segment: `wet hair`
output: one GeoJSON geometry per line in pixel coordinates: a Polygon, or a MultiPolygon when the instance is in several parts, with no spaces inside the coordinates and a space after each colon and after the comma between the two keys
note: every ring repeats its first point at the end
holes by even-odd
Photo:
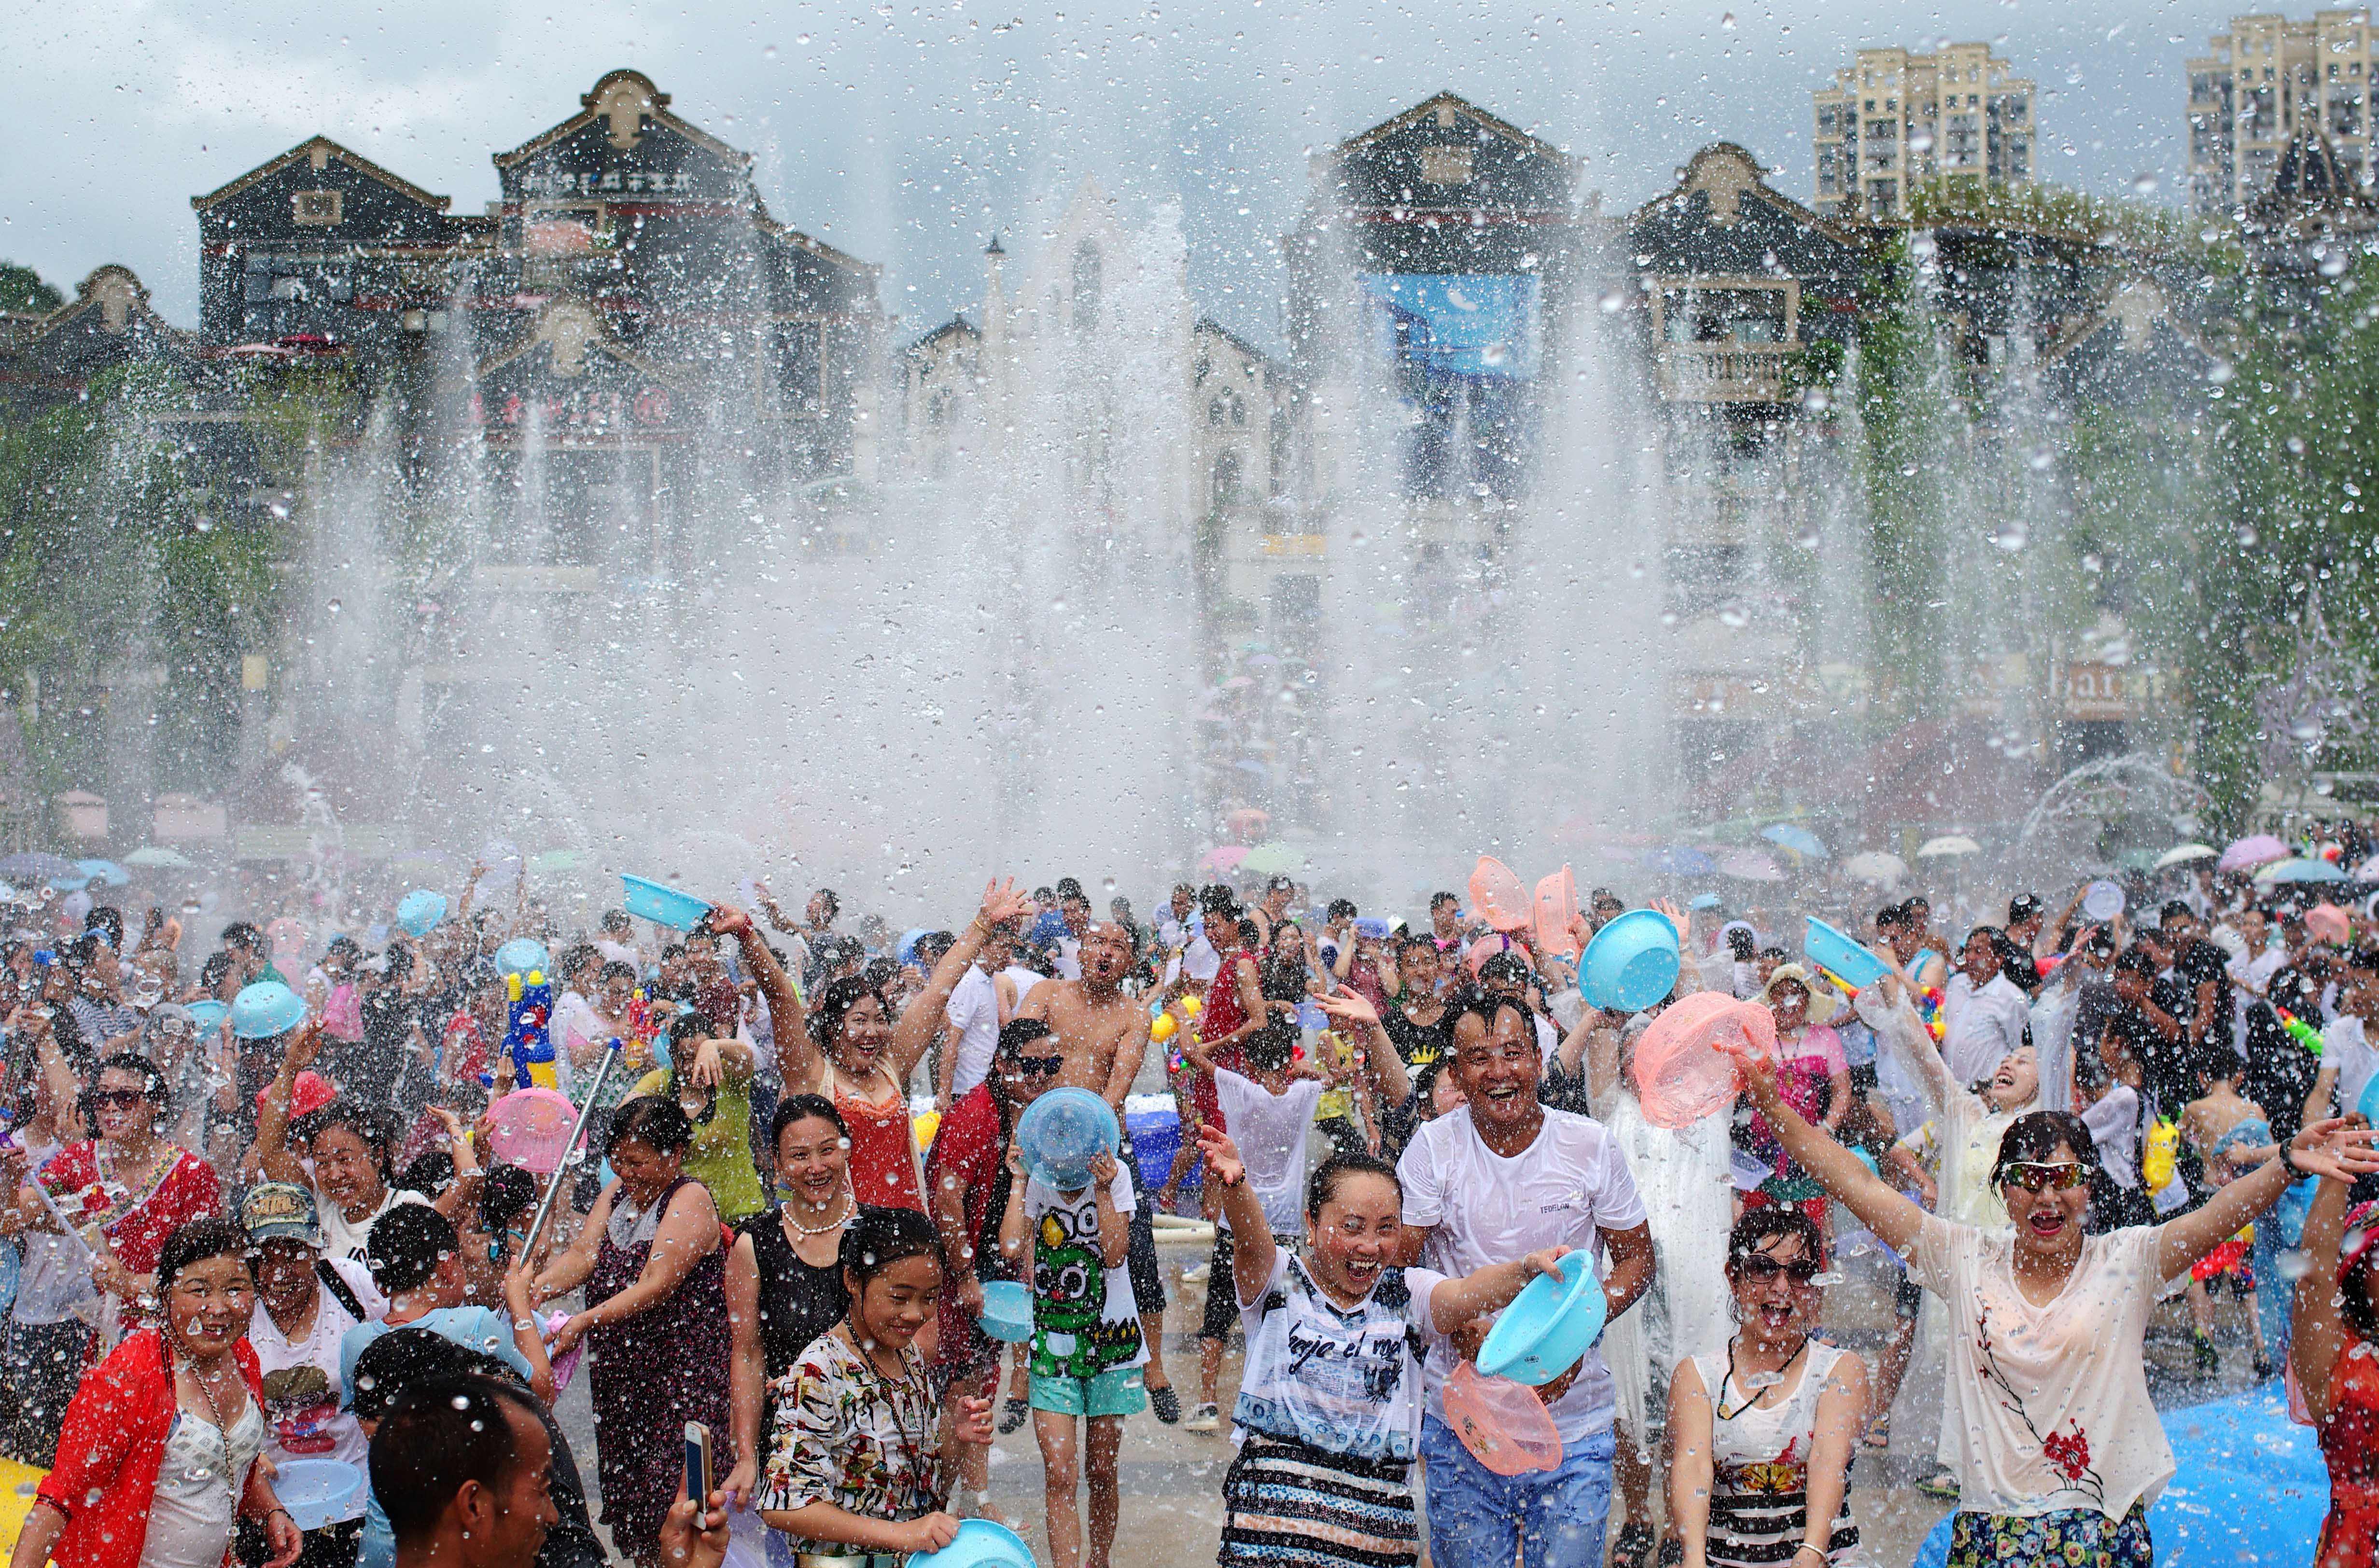
{"type": "Polygon", "coordinates": [[[1306,1182],[1306,1208],[1309,1218],[1317,1220],[1324,1206],[1337,1198],[1340,1188],[1348,1177],[1369,1175],[1385,1179],[1402,1199],[1401,1182],[1395,1166],[1380,1157],[1359,1149],[1334,1152],[1315,1167],[1306,1182]]]}
{"type": "MultiPolygon", "coordinates": [[[[896,959],[888,957],[881,957],[868,960],[863,968],[859,978],[882,997],[898,980],[902,968],[896,959]]],[[[886,1003],[888,1013],[892,1010],[888,999],[886,1003]]]]}
{"type": "Polygon", "coordinates": [[[256,1250],[242,1227],[234,1221],[219,1216],[209,1216],[187,1221],[170,1235],[162,1247],[155,1270],[154,1295],[161,1300],[170,1292],[177,1275],[193,1265],[215,1257],[233,1256],[246,1260],[256,1250]]]}
{"type": "Polygon", "coordinates": [[[1479,972],[1481,983],[1491,980],[1503,981],[1525,986],[1536,977],[1525,955],[1516,950],[1507,949],[1491,955],[1484,960],[1479,972]]]}
{"type": "Polygon", "coordinates": [[[638,977],[634,966],[624,961],[613,959],[606,962],[598,976],[598,986],[608,986],[614,979],[624,979],[634,985],[638,977]]]}
{"type": "Polygon", "coordinates": [[[1237,898],[1227,884],[1215,883],[1207,885],[1199,895],[1200,907],[1206,914],[1231,914],[1237,911],[1237,898]]]}
{"type": "Polygon", "coordinates": [[[995,1048],[995,1059],[1015,1059],[1020,1055],[1024,1048],[1034,1042],[1053,1035],[1055,1031],[1045,1019],[1035,1018],[1015,1018],[1000,1027],[995,1048]]]}
{"type": "Polygon", "coordinates": [[[1455,1039],[1459,1020],[1466,1016],[1478,1016],[1488,1034],[1491,1035],[1497,1019],[1504,1011],[1517,1012],[1526,1023],[1528,1016],[1524,1003],[1515,998],[1492,996],[1478,987],[1465,986],[1448,999],[1446,1012],[1440,1025],[1449,1042],[1455,1039]]]}
{"type": "Polygon", "coordinates": [[[482,1374],[431,1378],[404,1392],[383,1416],[369,1450],[370,1484],[400,1550],[427,1541],[465,1484],[475,1482],[491,1493],[500,1493],[520,1462],[520,1449],[507,1407],[543,1423],[534,1398],[512,1384],[482,1374]]]}
{"type": "Polygon", "coordinates": [[[2019,1116],[2004,1132],[1989,1179],[1993,1188],[2002,1185],[2003,1174],[2013,1164],[2051,1162],[2059,1147],[2067,1147],[2087,1170],[2098,1164],[2095,1140],[2085,1123],[2078,1116],[2065,1112],[2036,1110],[2019,1116]]]}
{"type": "Polygon", "coordinates": [[[946,930],[937,930],[920,937],[914,945],[913,951],[922,965],[930,971],[956,942],[954,934],[946,930]]]}
{"type": "Polygon", "coordinates": [[[939,1258],[939,1239],[932,1222],[923,1213],[912,1209],[862,1205],[846,1228],[839,1246],[839,1266],[857,1282],[859,1288],[851,1293],[853,1311],[867,1285],[896,1262],[918,1256],[939,1258]]]}
{"type": "Polygon", "coordinates": [[[1359,915],[1358,906],[1350,899],[1340,898],[1331,900],[1326,909],[1326,918],[1333,921],[1342,918],[1353,919],[1359,915]]]}
{"type": "MultiPolygon", "coordinates": [[[[2342,1315],[2352,1333],[2365,1346],[2379,1345],[2379,1308],[2374,1307],[2371,1297],[2374,1286],[2379,1285],[2379,1241],[2362,1246],[2359,1253],[2338,1270],[2337,1278],[2342,1315]]],[[[2359,1215],[2350,1210],[2343,1242],[2351,1248],[2355,1231],[2379,1227],[2379,1212],[2364,1203],[2359,1215]]]]}
{"type": "Polygon", "coordinates": [[[830,922],[839,914],[840,902],[838,895],[832,889],[821,887],[813,892],[813,899],[823,906],[825,919],[830,922]]]}
{"type": "Polygon", "coordinates": [[[208,995],[212,995],[231,970],[231,959],[227,953],[218,952],[208,957],[202,963],[200,972],[200,986],[208,995]]]}
{"type": "Polygon", "coordinates": [[[1728,1238],[1725,1270],[1730,1281],[1739,1273],[1742,1262],[1771,1237],[1796,1236],[1801,1240],[1803,1256],[1822,1261],[1825,1256],[1824,1237],[1817,1224],[1798,1205],[1770,1202],[1746,1209],[1733,1225],[1728,1238]]]}
{"type": "Polygon", "coordinates": [[[91,1069],[82,1108],[87,1122],[96,1127],[95,1104],[92,1098],[97,1093],[103,1074],[111,1069],[138,1074],[142,1080],[142,1092],[152,1107],[151,1127],[162,1126],[171,1116],[173,1102],[170,1088],[162,1069],[150,1058],[134,1051],[118,1051],[100,1059],[91,1069]]]}
{"type": "Polygon", "coordinates": [[[96,906],[86,912],[84,923],[86,932],[103,933],[108,947],[120,951],[123,947],[125,924],[122,911],[115,906],[96,906]]]}
{"type": "Polygon", "coordinates": [[[1905,926],[1908,923],[1908,912],[1903,906],[1893,903],[1878,911],[1874,918],[1874,926],[1878,934],[1905,926]]]}
{"type": "Polygon", "coordinates": [[[555,966],[560,975],[566,979],[574,977],[585,965],[599,957],[598,949],[589,943],[575,943],[562,951],[555,966]]]}
{"type": "Polygon", "coordinates": [[[1242,1043],[1248,1066],[1259,1071],[1273,1071],[1287,1066],[1298,1039],[1299,1031],[1293,1016],[1276,1016],[1246,1036],[1242,1043]]]}
{"type": "Polygon", "coordinates": [[[779,1143],[785,1128],[803,1119],[817,1118],[830,1122],[843,1138],[848,1139],[849,1129],[842,1116],[828,1097],[813,1093],[789,1095],[779,1102],[770,1122],[768,1144],[772,1150],[779,1143]]]}
{"type": "Polygon", "coordinates": [[[261,946],[261,936],[258,928],[249,922],[235,922],[224,927],[220,937],[220,946],[225,949],[238,948],[253,950],[261,946]]]}
{"type": "Polygon", "coordinates": [[[519,1165],[498,1164],[487,1171],[479,1197],[478,1212],[481,1227],[492,1235],[500,1235],[514,1220],[532,1210],[537,1199],[537,1183],[535,1175],[519,1165]]]}
{"type": "Polygon", "coordinates": [[[2141,947],[2133,946],[2119,955],[2113,966],[2114,972],[2131,974],[2153,981],[2160,968],[2153,955],[2141,947]]]}
{"type": "Polygon", "coordinates": [[[693,1136],[693,1125],[674,1096],[638,1095],[622,1102],[612,1114],[603,1143],[603,1153],[608,1160],[620,1146],[632,1141],[642,1143],[660,1153],[678,1152],[689,1148],[693,1136]]]}
{"type": "Polygon", "coordinates": [[[1440,908],[1448,905],[1459,907],[1460,899],[1455,893],[1448,891],[1440,891],[1431,896],[1429,905],[1430,911],[1433,914],[1440,908]]]}
{"type": "Polygon", "coordinates": [[[409,1390],[429,1381],[476,1374],[494,1378],[517,1387],[519,1375],[500,1358],[451,1341],[433,1330],[414,1324],[394,1329],[370,1342],[357,1356],[349,1392],[350,1412],[362,1420],[380,1420],[409,1390]]]}
{"type": "Polygon", "coordinates": [[[442,1196],[456,1178],[456,1165],[452,1154],[446,1150],[433,1148],[423,1152],[405,1164],[396,1176],[393,1185],[434,1198],[442,1196]]]}
{"type": "Polygon", "coordinates": [[[371,1152],[383,1183],[395,1181],[396,1154],[404,1135],[397,1113],[388,1107],[368,1104],[350,1096],[341,1095],[290,1122],[290,1137],[309,1144],[324,1131],[333,1128],[343,1128],[357,1138],[371,1152]]]}
{"type": "Polygon", "coordinates": [[[613,909],[606,911],[599,921],[599,927],[606,931],[627,931],[633,928],[631,919],[623,909],[613,909]]]}
{"type": "Polygon", "coordinates": [[[2345,957],[2345,967],[2350,971],[2369,972],[2379,971],[2379,945],[2366,941],[2350,949],[2345,957]]]}
{"type": "Polygon", "coordinates": [[[460,1236],[452,1222],[427,1204],[399,1201],[373,1221],[367,1235],[365,1261],[380,1294],[392,1297],[422,1285],[436,1274],[443,1257],[459,1256],[460,1236]]]}
{"type": "Polygon", "coordinates": [[[847,1013],[862,1000],[873,996],[889,1018],[892,1009],[877,987],[863,977],[843,975],[820,987],[809,1006],[807,1024],[813,1043],[820,1050],[829,1052],[841,1032],[847,1013]]]}

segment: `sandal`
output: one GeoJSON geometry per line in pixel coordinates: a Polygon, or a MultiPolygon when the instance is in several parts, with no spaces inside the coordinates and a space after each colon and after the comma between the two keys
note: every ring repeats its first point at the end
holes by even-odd
{"type": "Polygon", "coordinates": [[[1030,1414],[1029,1400],[1011,1396],[1004,1401],[997,1425],[997,1431],[1002,1434],[1013,1433],[1022,1426],[1030,1414]]]}
{"type": "Polygon", "coordinates": [[[1890,1414],[1887,1412],[1877,1417],[1870,1425],[1863,1439],[1866,1446],[1880,1450],[1889,1448],[1890,1439],[1890,1414]]]}
{"type": "Polygon", "coordinates": [[[1621,1531],[1612,1550],[1612,1568],[1649,1568],[1656,1543],[1653,1532],[1648,1525],[1631,1520],[1621,1531]]]}

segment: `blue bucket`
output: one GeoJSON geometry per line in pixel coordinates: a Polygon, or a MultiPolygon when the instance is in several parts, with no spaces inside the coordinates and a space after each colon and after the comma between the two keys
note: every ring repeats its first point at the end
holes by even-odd
{"type": "Polygon", "coordinates": [[[273,1486],[282,1507],[287,1511],[293,1524],[301,1531],[318,1530],[346,1516],[365,1481],[364,1472],[356,1465],[344,1462],[320,1459],[284,1459],[277,1464],[273,1486]]]}
{"type": "Polygon", "coordinates": [[[982,1285],[983,1308],[978,1322],[984,1333],[991,1337],[1007,1343],[1020,1343],[1031,1338],[1033,1325],[1033,1302],[1029,1287],[1020,1282],[1001,1280],[986,1282],[982,1285]]]}
{"type": "Polygon", "coordinates": [[[1034,1560],[1028,1545],[1013,1531],[985,1519],[971,1518],[961,1522],[951,1543],[936,1551],[916,1553],[908,1558],[907,1568],[1034,1568],[1034,1560]]]}
{"type": "Polygon", "coordinates": [[[623,905],[627,912],[682,931],[691,931],[713,905],[681,890],[649,879],[623,873],[623,905]]]}
{"type": "Polygon", "coordinates": [[[186,1008],[191,1016],[197,1034],[202,1041],[219,1028],[229,1009],[224,1003],[211,997],[185,1004],[186,1008]]]}
{"type": "Polygon", "coordinates": [[[1854,994],[1879,981],[1889,971],[1882,960],[1846,935],[1813,916],[1807,922],[1804,948],[1807,959],[1852,988],[1854,994]]]}
{"type": "Polygon", "coordinates": [[[1479,1372],[1485,1376],[1500,1376],[1528,1386],[1542,1386],[1573,1368],[1602,1333],[1609,1307],[1589,1252],[1577,1248],[1562,1259],[1557,1275],[1540,1275],[1528,1284],[1495,1321],[1478,1355],[1479,1372]]]}
{"type": "Polygon", "coordinates": [[[1026,1110],[1017,1125],[1017,1136],[1033,1176],[1046,1186],[1066,1191],[1079,1190],[1090,1182],[1089,1162],[1100,1152],[1113,1153],[1118,1147],[1120,1131],[1113,1110],[1101,1096],[1081,1088],[1065,1087],[1043,1092],[1026,1110]]]}
{"type": "Polygon", "coordinates": [[[1646,909],[1627,911],[1603,925],[1587,947],[1578,971],[1581,989],[1589,1003],[1600,1010],[1636,1013],[1666,997],[1676,983],[1681,962],[1677,931],[1665,915],[1656,911],[1646,909]]]}
{"type": "Polygon", "coordinates": [[[237,1038],[251,1041],[272,1039],[296,1028],[306,1019],[307,1006],[286,984],[269,981],[251,983],[237,993],[230,1009],[233,1032],[237,1038]]]}
{"type": "Polygon", "coordinates": [[[415,889],[405,896],[396,908],[396,923],[409,935],[417,938],[423,937],[446,917],[449,903],[443,895],[429,889],[415,889]]]}
{"type": "Polygon", "coordinates": [[[545,946],[532,938],[520,937],[507,941],[499,947],[494,956],[497,967],[501,973],[525,975],[535,972],[551,974],[551,959],[545,946]]]}

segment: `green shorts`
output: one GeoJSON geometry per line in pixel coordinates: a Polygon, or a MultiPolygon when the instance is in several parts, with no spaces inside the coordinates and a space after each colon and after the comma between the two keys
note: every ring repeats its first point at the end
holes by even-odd
{"type": "Polygon", "coordinates": [[[1030,1408],[1069,1416],[1120,1417],[1139,1414],[1146,1405],[1141,1367],[1115,1368],[1088,1379],[1034,1374],[1030,1377],[1030,1408]]]}

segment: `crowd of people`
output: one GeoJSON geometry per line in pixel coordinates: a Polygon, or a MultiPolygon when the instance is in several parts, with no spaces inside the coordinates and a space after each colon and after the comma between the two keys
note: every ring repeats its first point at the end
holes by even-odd
{"type": "Polygon", "coordinates": [[[1559,943],[1492,929],[1449,891],[1407,924],[1292,882],[1176,887],[1147,922],[1117,899],[1103,918],[1072,879],[1030,892],[996,879],[953,930],[842,933],[837,897],[710,908],[686,931],[610,912],[580,933],[528,904],[478,909],[477,870],[458,899],[334,935],[126,912],[88,893],[42,905],[0,952],[2,1238],[18,1255],[0,1398],[0,1452],[46,1472],[11,1562],[147,1568],[722,1562],[743,1543],[773,1564],[851,1568],[948,1546],[965,1516],[990,1515],[993,1441],[1031,1423],[1053,1568],[1108,1568],[1129,1505],[1117,1475],[1126,1421],[1231,1432],[1217,1560],[1230,1568],[1562,1567],[1869,1562],[1850,1495],[1854,1456],[1919,1425],[1960,1568],[2149,1563],[2148,1507],[2176,1471],[2151,1399],[2146,1342],[2168,1296],[2184,1295],[2196,1371],[2222,1369],[2222,1297],[2242,1303],[2249,1376],[2287,1369],[2333,1475],[2321,1568],[2371,1568],[2379,1524],[2379,1152],[2361,1116],[2379,1061],[2379,915],[2211,876],[2129,914],[2020,895],[2003,923],[1943,933],[1922,897],[1867,909],[1855,923],[1877,977],[1853,990],[1782,929],[1661,903],[1682,957],[1670,995],[1632,1014],[1594,1007],[1574,957],[1626,904],[1599,888],[1559,943]],[[1536,1393],[1559,1461],[1516,1477],[1482,1459],[1446,1401],[1500,1309],[1576,1251],[1590,1254],[1610,1321],[1595,1347],[1536,1393]],[[1704,990],[1766,1008],[1776,1048],[1742,1054],[1736,1102],[1675,1128],[1636,1073],[1636,1048],[1666,1008],[1704,990]],[[1158,1219],[1212,1225],[1192,1399],[1166,1368],[1158,1219]],[[1106,1101],[1126,1135],[1078,1172],[1036,1166],[1018,1128],[1036,1099],[1065,1088],[1106,1101]],[[501,1158],[502,1100],[535,1088],[584,1112],[587,1146],[548,1170],[501,1158]],[[1842,1256],[1879,1242],[1893,1327],[1872,1363],[1826,1329],[1842,1256]],[[289,1463],[325,1458],[368,1478],[330,1520],[300,1531],[275,1488],[289,1463]],[[1168,1159],[1130,1134],[1127,1096],[1169,1092],[1182,1137],[1168,1159]],[[572,1450],[554,1402],[583,1375],[596,1417],[590,1453],[572,1450]],[[687,1497],[687,1424],[717,1435],[717,1487],[687,1497]],[[987,1333],[988,1289],[1029,1297],[1026,1338],[987,1333]]]}

